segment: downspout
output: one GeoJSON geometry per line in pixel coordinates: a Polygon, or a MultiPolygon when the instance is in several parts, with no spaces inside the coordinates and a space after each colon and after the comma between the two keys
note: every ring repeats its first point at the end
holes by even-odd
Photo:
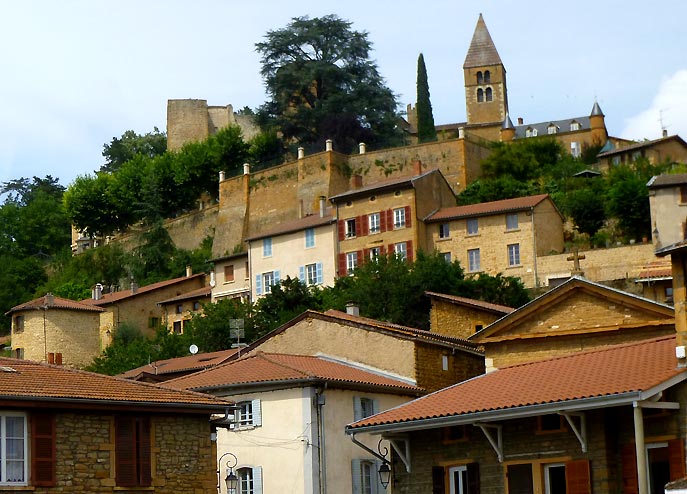
{"type": "Polygon", "coordinates": [[[638,494],[648,494],[647,464],[643,420],[643,413],[642,409],[636,401],[633,405],[634,429],[636,453],[636,466],[638,478],[638,494]]]}
{"type": "Polygon", "coordinates": [[[325,405],[325,397],[324,392],[327,387],[327,383],[325,383],[323,388],[318,392],[317,392],[315,397],[316,401],[316,409],[318,433],[318,452],[319,474],[319,490],[320,494],[326,494],[327,490],[326,473],[326,465],[325,432],[322,407],[325,405]]]}
{"type": "Polygon", "coordinates": [[[539,286],[538,274],[537,265],[537,254],[536,237],[534,217],[534,205],[530,209],[531,216],[532,234],[533,256],[533,265],[534,283],[535,293],[537,293],[539,286]]]}

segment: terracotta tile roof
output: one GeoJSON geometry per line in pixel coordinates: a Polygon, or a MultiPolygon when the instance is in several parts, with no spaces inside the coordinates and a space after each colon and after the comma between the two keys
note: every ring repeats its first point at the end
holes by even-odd
{"type": "Polygon", "coordinates": [[[257,352],[239,359],[217,367],[165,382],[163,385],[177,389],[208,390],[218,388],[280,382],[291,382],[295,383],[325,381],[333,385],[360,386],[360,385],[376,387],[387,390],[412,394],[420,393],[422,389],[403,380],[396,379],[351,365],[316,356],[308,356],[257,352]]]}
{"type": "MultiPolygon", "coordinates": [[[[538,406],[542,414],[575,406],[579,409],[591,409],[602,405],[625,404],[644,398],[640,395],[655,388],[666,387],[687,378],[687,368],[678,368],[675,356],[675,336],[669,336],[623,345],[603,348],[553,359],[503,368],[436,392],[401,406],[357,422],[347,427],[353,429],[377,426],[379,431],[390,424],[402,424],[423,421],[431,421],[442,418],[450,418],[467,423],[478,420],[498,420],[500,415],[517,416],[518,411],[531,414],[538,406]]],[[[401,430],[403,426],[397,425],[396,430],[401,430]]]]}
{"type": "Polygon", "coordinates": [[[204,277],[205,273],[201,273],[191,276],[185,276],[169,280],[166,280],[138,288],[134,294],[130,289],[103,294],[101,299],[95,300],[91,298],[82,300],[81,303],[84,304],[99,306],[107,305],[127,298],[134,297],[150,292],[195,278],[204,277]]]}
{"type": "Polygon", "coordinates": [[[525,210],[536,206],[543,201],[549,198],[548,194],[541,194],[539,195],[502,200],[464,206],[459,206],[442,209],[426,218],[426,222],[433,222],[470,217],[493,215],[525,210]]]}
{"type": "Polygon", "coordinates": [[[332,213],[332,209],[328,208],[327,213],[323,218],[318,214],[309,215],[292,221],[284,222],[271,229],[259,233],[245,239],[247,241],[257,240],[262,238],[276,236],[301,231],[309,228],[313,228],[334,223],[335,219],[332,213]]]}
{"type": "Polygon", "coordinates": [[[98,312],[103,312],[104,309],[84,303],[58,297],[47,295],[42,297],[32,300],[16,306],[7,311],[4,315],[9,315],[15,312],[27,310],[32,310],[48,308],[70,310],[98,312]]]}
{"type": "Polygon", "coordinates": [[[168,299],[158,302],[159,305],[172,303],[174,302],[193,299],[202,298],[207,298],[211,296],[212,289],[209,285],[196,290],[190,291],[172,298],[168,299]]]}
{"type": "Polygon", "coordinates": [[[364,196],[373,193],[379,193],[388,190],[406,189],[413,188],[415,180],[433,173],[442,173],[437,169],[431,169],[421,174],[407,177],[403,177],[377,182],[341,193],[330,197],[330,202],[335,203],[347,199],[353,198],[357,196],[364,196]]]}
{"type": "Polygon", "coordinates": [[[670,260],[661,260],[652,262],[643,267],[635,281],[639,282],[660,279],[672,279],[672,268],[670,260]]]}
{"type": "Polygon", "coordinates": [[[426,295],[432,298],[437,298],[459,305],[469,306],[504,315],[512,312],[516,309],[509,307],[474,299],[433,292],[425,292],[426,295]]]}
{"type": "Polygon", "coordinates": [[[58,366],[11,358],[0,358],[0,400],[41,401],[59,402],[89,406],[120,406],[141,407],[145,406],[195,408],[219,410],[227,406],[227,402],[207,395],[185,392],[161,387],[157,385],[137,382],[58,366]]]}
{"type": "Polygon", "coordinates": [[[203,353],[170,359],[158,361],[130,370],[118,376],[127,379],[134,379],[143,374],[160,375],[176,373],[188,371],[195,371],[217,366],[233,356],[238,352],[238,348],[213,352],[203,353]]]}

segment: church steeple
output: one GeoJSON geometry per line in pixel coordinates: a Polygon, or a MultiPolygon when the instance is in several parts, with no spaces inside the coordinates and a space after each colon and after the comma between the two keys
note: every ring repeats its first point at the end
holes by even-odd
{"type": "Polygon", "coordinates": [[[500,57],[481,14],[480,15],[463,65],[466,96],[467,125],[480,124],[502,124],[508,112],[506,81],[506,72],[500,57]]]}

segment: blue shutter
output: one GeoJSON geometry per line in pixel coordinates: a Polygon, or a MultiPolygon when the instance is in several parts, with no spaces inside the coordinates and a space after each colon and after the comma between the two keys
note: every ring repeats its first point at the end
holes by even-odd
{"type": "Polygon", "coordinates": [[[256,293],[257,295],[261,295],[262,293],[262,275],[258,274],[257,276],[256,274],[256,279],[255,283],[256,293]]]}
{"type": "Polygon", "coordinates": [[[381,480],[379,474],[378,476],[379,469],[382,465],[382,461],[376,458],[373,462],[373,466],[374,470],[371,488],[372,494],[381,494],[386,492],[386,490],[382,484],[381,485],[381,480]]]}
{"type": "Polygon", "coordinates": [[[301,283],[306,284],[305,273],[305,267],[303,266],[299,266],[299,279],[301,283]]]}
{"type": "Polygon", "coordinates": [[[361,460],[357,459],[353,459],[351,463],[352,483],[352,494],[362,494],[361,462],[361,460]]]}
{"type": "Polygon", "coordinates": [[[262,494],[263,490],[262,472],[262,468],[259,466],[252,468],[253,484],[253,494],[262,494]]]}
{"type": "Polygon", "coordinates": [[[355,396],[353,397],[354,403],[354,421],[358,421],[365,417],[363,417],[363,412],[362,407],[361,400],[359,396],[355,396]]]}
{"type": "Polygon", "coordinates": [[[274,271],[273,274],[273,285],[279,285],[280,281],[280,272],[278,271],[274,271]]]}
{"type": "Polygon", "coordinates": [[[323,267],[322,263],[316,263],[316,273],[317,283],[319,284],[323,284],[323,267]]]}
{"type": "Polygon", "coordinates": [[[259,399],[251,400],[252,414],[252,425],[257,427],[262,425],[261,406],[261,402],[259,399]]]}

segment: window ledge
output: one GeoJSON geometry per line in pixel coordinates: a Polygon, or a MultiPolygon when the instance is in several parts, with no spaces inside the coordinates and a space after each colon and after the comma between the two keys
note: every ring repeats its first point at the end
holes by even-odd
{"type": "Polygon", "coordinates": [[[156,487],[152,486],[140,487],[121,487],[115,486],[114,488],[113,486],[113,491],[120,492],[125,492],[129,491],[133,492],[135,491],[137,492],[141,491],[150,492],[154,492],[156,487]]]}
{"type": "Polygon", "coordinates": [[[479,237],[482,235],[479,233],[471,233],[473,234],[467,233],[466,236],[468,238],[479,237]]]}
{"type": "Polygon", "coordinates": [[[520,228],[517,228],[513,229],[507,229],[506,228],[505,233],[518,232],[522,230],[520,228]]]}
{"type": "Polygon", "coordinates": [[[0,488],[3,492],[8,491],[35,491],[36,487],[32,485],[12,485],[0,484],[0,488]]]}
{"type": "Polygon", "coordinates": [[[437,239],[436,242],[445,242],[451,240],[451,237],[442,237],[437,239]]]}
{"type": "Polygon", "coordinates": [[[229,284],[233,284],[236,282],[233,280],[229,281],[226,281],[222,283],[225,285],[229,284]]]}
{"type": "Polygon", "coordinates": [[[521,268],[524,266],[521,264],[518,264],[514,265],[510,265],[506,268],[509,269],[514,269],[521,268]]]}

